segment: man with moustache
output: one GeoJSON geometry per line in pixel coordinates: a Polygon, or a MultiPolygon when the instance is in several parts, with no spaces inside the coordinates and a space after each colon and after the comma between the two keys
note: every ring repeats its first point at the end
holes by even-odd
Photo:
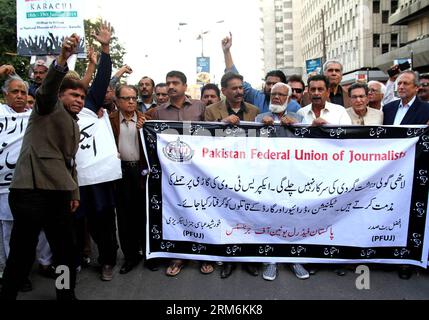
{"type": "MultiPolygon", "coordinates": [[[[170,101],[156,108],[152,116],[153,120],[185,121],[204,121],[205,106],[202,101],[190,99],[186,96],[187,86],[187,79],[184,73],[179,71],[170,71],[166,77],[166,83],[168,90],[169,100],[170,101]]],[[[179,274],[184,265],[184,261],[179,259],[170,260],[170,263],[166,271],[166,275],[173,277],[179,274]]]]}
{"type": "Polygon", "coordinates": [[[10,190],[9,202],[14,219],[10,245],[10,252],[4,274],[4,281],[0,298],[15,301],[19,287],[30,273],[35,254],[39,234],[42,228],[45,232],[57,265],[67,266],[69,275],[68,284],[63,290],[57,287],[57,299],[66,300],[75,300],[74,290],[76,277],[75,244],[73,226],[73,214],[79,206],[79,192],[74,158],[78,149],[80,137],[77,114],[83,109],[86,92],[86,88],[82,81],[70,78],[65,79],[68,70],[67,59],[75,52],[81,38],[74,34],[64,40],[59,57],[51,66],[45,79],[36,94],[36,103],[29,120],[10,190]]]}
{"type": "Polygon", "coordinates": [[[155,86],[155,94],[157,105],[159,106],[169,101],[168,90],[166,83],[160,83],[155,86]]]}
{"type": "Polygon", "coordinates": [[[322,75],[316,75],[308,79],[308,90],[311,104],[297,111],[299,115],[303,116],[303,124],[310,124],[313,126],[321,126],[329,124],[334,125],[351,125],[352,123],[350,118],[346,111],[346,109],[340,105],[335,104],[328,102],[329,96],[329,81],[327,77],[322,75]]]}
{"type": "Polygon", "coordinates": [[[353,125],[383,125],[383,112],[379,110],[368,107],[368,94],[369,90],[366,84],[359,83],[355,83],[350,87],[348,91],[351,102],[351,108],[348,108],[347,111],[352,121],[353,125]]]}
{"type": "Polygon", "coordinates": [[[380,82],[376,81],[372,81],[368,82],[368,101],[369,107],[374,108],[372,109],[382,110],[382,108],[384,104],[383,102],[386,91],[386,86],[380,82]]]}
{"type": "Polygon", "coordinates": [[[138,86],[139,90],[138,111],[145,112],[150,109],[157,106],[157,104],[153,96],[155,84],[153,80],[145,75],[139,82],[138,86]]]}
{"type": "MultiPolygon", "coordinates": [[[[276,83],[271,90],[271,100],[269,108],[270,112],[261,114],[256,117],[255,122],[262,122],[264,125],[269,126],[279,123],[283,125],[292,125],[296,123],[300,123],[303,119],[301,115],[287,110],[289,100],[292,95],[292,89],[288,84],[280,83],[276,83]]],[[[264,263],[263,272],[263,280],[272,281],[277,277],[277,263],[264,263]]],[[[309,278],[309,272],[300,264],[292,264],[291,268],[295,275],[300,279],[305,279],[309,278]]]]}
{"type": "MultiPolygon", "coordinates": [[[[242,121],[249,121],[254,122],[260,110],[255,106],[248,103],[244,102],[244,98],[243,77],[237,73],[228,72],[221,78],[221,89],[222,93],[225,97],[225,100],[218,102],[207,107],[205,114],[205,120],[213,122],[222,122],[234,125],[238,125],[242,121]]],[[[221,278],[228,278],[231,274],[236,264],[229,263],[225,263],[222,265],[221,278]]],[[[244,267],[249,274],[256,276],[259,274],[257,264],[249,263],[245,263],[244,267]]]]}
{"type": "Polygon", "coordinates": [[[166,77],[166,83],[168,90],[169,102],[157,107],[153,115],[153,120],[185,121],[204,121],[205,105],[199,100],[190,99],[186,96],[187,86],[187,79],[184,73],[179,71],[170,71],[166,77]]]}
{"type": "Polygon", "coordinates": [[[46,77],[48,71],[48,67],[45,61],[43,60],[37,60],[34,65],[33,68],[33,81],[30,86],[29,89],[29,93],[31,93],[34,97],[38,88],[39,88],[43,81],[46,77]]]}
{"type": "Polygon", "coordinates": [[[302,121],[303,117],[294,112],[290,112],[287,110],[287,106],[292,95],[292,89],[289,85],[282,83],[277,83],[272,87],[271,94],[271,101],[269,106],[270,112],[266,113],[260,114],[256,117],[255,122],[262,122],[263,124],[268,126],[273,125],[276,123],[280,123],[284,125],[291,125],[302,121]]]}
{"type": "Polygon", "coordinates": [[[241,75],[229,72],[222,77],[221,84],[221,89],[226,98],[224,101],[219,102],[207,107],[205,114],[205,121],[220,121],[234,125],[238,125],[242,121],[254,121],[260,110],[255,106],[244,102],[244,97],[243,78],[241,75]]]}
{"type": "Polygon", "coordinates": [[[429,73],[424,74],[420,75],[420,87],[418,93],[418,97],[424,102],[429,102],[429,73]]]}
{"type": "Polygon", "coordinates": [[[293,75],[288,78],[288,80],[287,84],[291,87],[292,91],[292,95],[291,98],[296,101],[296,102],[302,106],[302,101],[305,89],[305,84],[300,75],[293,75]]]}
{"type": "Polygon", "coordinates": [[[201,101],[207,106],[220,102],[221,98],[220,97],[220,91],[217,85],[210,83],[204,86],[201,90],[201,101]]]}
{"type": "MultiPolygon", "coordinates": [[[[350,100],[348,96],[348,92],[340,85],[343,75],[343,66],[341,62],[337,60],[328,60],[323,66],[323,74],[328,78],[329,82],[329,88],[328,101],[333,104],[340,105],[346,108],[350,107],[350,100]]],[[[311,103],[310,94],[306,93],[303,98],[303,105],[305,106],[311,103]]]]}

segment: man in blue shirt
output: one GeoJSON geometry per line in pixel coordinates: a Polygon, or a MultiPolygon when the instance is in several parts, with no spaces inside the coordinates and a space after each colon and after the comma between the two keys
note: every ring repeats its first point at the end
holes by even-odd
{"type": "MultiPolygon", "coordinates": [[[[244,101],[256,106],[260,109],[260,113],[264,113],[269,112],[270,99],[270,95],[273,85],[279,82],[287,83],[285,74],[279,70],[276,70],[268,72],[265,78],[265,83],[264,90],[260,91],[255,89],[248,83],[244,82],[244,101]]],[[[232,35],[230,32],[230,37],[226,37],[222,42],[222,47],[224,54],[226,68],[226,72],[231,72],[239,74],[238,70],[234,64],[230,50],[232,43],[232,35]]],[[[286,109],[290,112],[296,112],[300,109],[300,105],[294,100],[291,100],[286,109]]]]}

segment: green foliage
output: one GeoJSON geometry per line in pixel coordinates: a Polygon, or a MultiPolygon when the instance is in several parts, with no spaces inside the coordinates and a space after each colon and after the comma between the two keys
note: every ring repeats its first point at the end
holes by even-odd
{"type": "MultiPolygon", "coordinates": [[[[114,69],[117,69],[123,66],[123,56],[125,55],[126,51],[119,42],[113,30],[110,47],[110,53],[114,69]]],[[[101,20],[92,21],[90,20],[84,20],[85,32],[85,37],[87,46],[92,46],[96,52],[100,52],[102,46],[90,35],[97,30],[101,24],[101,20]]],[[[84,75],[88,61],[85,59],[79,59],[76,65],[76,71],[82,76],[84,75]]]]}
{"type": "Polygon", "coordinates": [[[28,80],[28,73],[30,58],[17,56],[17,38],[16,27],[17,23],[16,18],[16,0],[1,0],[0,3],[0,65],[7,64],[13,65],[17,73],[24,79],[28,80]]]}

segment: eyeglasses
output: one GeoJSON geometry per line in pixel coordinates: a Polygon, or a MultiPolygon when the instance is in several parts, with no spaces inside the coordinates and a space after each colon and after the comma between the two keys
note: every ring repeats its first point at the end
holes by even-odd
{"type": "Polygon", "coordinates": [[[130,101],[137,101],[137,97],[120,97],[118,98],[129,102],[130,101]]]}
{"type": "Polygon", "coordinates": [[[292,88],[292,92],[299,93],[299,94],[303,93],[304,90],[302,89],[296,88],[292,88]]]}
{"type": "Polygon", "coordinates": [[[371,89],[370,88],[368,92],[371,93],[381,93],[381,91],[379,90],[371,89]]]}
{"type": "Polygon", "coordinates": [[[277,96],[282,97],[287,97],[288,95],[287,94],[279,93],[271,93],[270,96],[273,97],[277,96]]]}
{"type": "Polygon", "coordinates": [[[357,96],[352,95],[354,96],[351,96],[351,99],[355,100],[360,99],[364,99],[368,96],[364,95],[361,95],[357,96]]]}
{"type": "Polygon", "coordinates": [[[156,96],[168,96],[168,94],[164,93],[156,93],[156,96]]]}

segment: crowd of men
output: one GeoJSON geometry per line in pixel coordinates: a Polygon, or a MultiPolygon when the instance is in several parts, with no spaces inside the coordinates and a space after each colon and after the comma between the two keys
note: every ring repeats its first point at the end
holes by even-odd
{"type": "MultiPolygon", "coordinates": [[[[101,280],[112,281],[117,260],[117,251],[120,246],[124,259],[118,273],[127,274],[145,259],[146,223],[144,195],[148,170],[139,133],[146,120],[195,121],[210,121],[236,125],[243,121],[254,121],[269,125],[284,125],[305,124],[314,126],[333,125],[424,125],[429,123],[429,78],[412,71],[404,71],[390,78],[386,85],[380,82],[355,83],[346,88],[342,84],[343,67],[340,61],[327,61],[323,67],[323,74],[310,76],[306,87],[300,75],[287,76],[278,70],[267,73],[263,90],[254,89],[238,71],[231,54],[232,34],[221,41],[226,70],[219,86],[207,83],[201,90],[201,100],[195,100],[187,96],[187,78],[183,72],[171,71],[166,76],[165,83],[156,84],[149,76],[142,77],[137,86],[120,83],[122,77],[133,72],[126,64],[112,77],[112,63],[110,55],[111,26],[104,22],[95,37],[102,45],[100,54],[90,51],[88,55],[88,70],[83,78],[67,69],[67,61],[81,41],[75,34],[65,39],[60,55],[51,66],[38,61],[33,68],[33,81],[30,86],[16,74],[12,65],[0,66],[0,75],[7,78],[2,88],[5,104],[0,106],[0,116],[27,112],[30,116],[9,194],[0,194],[0,270],[2,277],[1,299],[16,299],[19,291],[31,290],[31,283],[28,278],[37,251],[41,272],[48,277],[56,277],[55,266],[62,265],[69,267],[71,284],[67,290],[57,290],[57,299],[76,299],[74,292],[76,272],[90,263],[90,238],[97,244],[101,280]],[[101,117],[108,115],[121,163],[122,180],[78,187],[75,158],[79,143],[78,116],[84,107],[101,117]]],[[[291,269],[298,278],[306,279],[317,271],[316,265],[291,264],[291,269]]],[[[166,276],[178,276],[186,261],[175,259],[167,263],[166,276]]],[[[262,265],[262,277],[267,280],[274,280],[279,272],[274,262],[262,265]]],[[[218,263],[221,267],[221,278],[228,278],[237,265],[232,263],[218,263]]],[[[144,266],[156,272],[164,262],[158,259],[145,260],[144,266]]],[[[215,269],[216,262],[201,262],[200,271],[204,274],[211,274],[215,269]]],[[[253,276],[259,275],[260,265],[252,263],[243,263],[244,268],[253,276]]],[[[411,278],[411,268],[402,265],[399,274],[402,279],[411,278]]],[[[346,273],[341,266],[335,270],[339,276],[346,273]]]]}

